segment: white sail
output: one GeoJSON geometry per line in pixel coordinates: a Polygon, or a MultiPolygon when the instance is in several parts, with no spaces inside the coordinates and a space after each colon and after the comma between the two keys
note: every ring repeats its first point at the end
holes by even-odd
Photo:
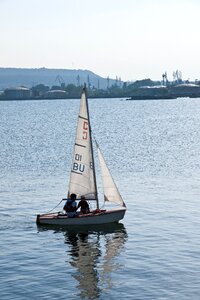
{"type": "Polygon", "coordinates": [[[104,158],[102,152],[101,152],[99,147],[97,143],[97,145],[98,155],[101,169],[103,185],[104,193],[104,197],[105,201],[108,201],[113,202],[120,205],[124,207],[126,207],[124,202],[121,196],[113,179],[107,166],[104,158]]]}
{"type": "Polygon", "coordinates": [[[69,195],[73,193],[77,194],[77,198],[80,198],[81,194],[87,197],[87,199],[96,199],[97,194],[93,168],[94,164],[92,155],[90,129],[90,124],[87,105],[87,100],[85,91],[84,89],[81,96],[80,109],[78,119],[77,127],[75,144],[74,149],[74,153],[72,162],[72,166],[69,187],[69,195]]]}

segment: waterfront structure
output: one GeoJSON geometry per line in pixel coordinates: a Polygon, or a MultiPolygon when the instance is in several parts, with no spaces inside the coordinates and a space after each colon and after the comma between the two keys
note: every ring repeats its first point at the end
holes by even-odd
{"type": "Polygon", "coordinates": [[[45,99],[66,99],[68,94],[66,91],[60,90],[51,90],[47,92],[46,92],[44,96],[45,99]]]}
{"type": "Polygon", "coordinates": [[[165,86],[161,86],[143,86],[132,90],[131,93],[131,99],[135,100],[150,99],[168,99],[172,98],[171,93],[170,95],[168,88],[165,86]]]}
{"type": "Polygon", "coordinates": [[[176,98],[179,97],[191,97],[189,98],[196,97],[200,97],[200,86],[195,84],[188,83],[186,84],[179,84],[172,87],[171,86],[170,93],[171,95],[176,98]]]}
{"type": "Polygon", "coordinates": [[[18,87],[14,88],[9,88],[4,91],[4,98],[10,100],[26,100],[31,98],[31,90],[29,88],[23,87],[18,87]]]}

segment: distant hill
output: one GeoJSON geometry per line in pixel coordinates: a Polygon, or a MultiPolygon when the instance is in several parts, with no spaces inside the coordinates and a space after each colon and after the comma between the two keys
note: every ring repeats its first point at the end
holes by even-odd
{"type": "MultiPolygon", "coordinates": [[[[0,68],[0,89],[3,89],[12,87],[21,86],[32,87],[38,84],[44,84],[49,86],[61,84],[63,81],[66,85],[70,84],[79,85],[86,83],[88,86],[88,79],[92,87],[103,89],[107,89],[107,78],[103,78],[88,70],[51,69],[45,68],[34,68],[36,69],[30,68],[0,68]]],[[[109,83],[110,86],[115,83],[115,80],[111,79],[110,78],[109,83]]]]}

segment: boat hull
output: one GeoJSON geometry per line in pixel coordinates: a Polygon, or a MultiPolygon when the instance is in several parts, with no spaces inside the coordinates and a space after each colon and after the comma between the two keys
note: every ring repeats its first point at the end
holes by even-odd
{"type": "Polygon", "coordinates": [[[37,224],[54,225],[64,226],[71,225],[69,226],[76,225],[74,226],[81,225],[94,225],[112,223],[119,222],[124,216],[126,211],[125,207],[120,209],[110,210],[102,210],[98,212],[92,212],[88,214],[84,215],[79,215],[75,217],[71,218],[64,214],[55,213],[49,214],[37,215],[37,221],[36,219],[37,224]]]}

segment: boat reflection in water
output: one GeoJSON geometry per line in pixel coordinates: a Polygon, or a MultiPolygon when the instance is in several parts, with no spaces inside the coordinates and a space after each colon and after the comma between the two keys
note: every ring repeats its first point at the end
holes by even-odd
{"type": "Polygon", "coordinates": [[[93,226],[92,229],[86,228],[82,229],[74,228],[69,230],[53,226],[38,226],[39,231],[52,229],[55,232],[62,232],[65,239],[65,243],[68,247],[68,263],[77,271],[72,273],[73,278],[77,279],[79,292],[78,296],[81,298],[94,299],[98,299],[101,295],[101,290],[108,291],[112,286],[112,282],[111,273],[119,269],[119,265],[116,259],[122,250],[127,239],[127,234],[124,225],[119,223],[105,226],[93,226]]]}

